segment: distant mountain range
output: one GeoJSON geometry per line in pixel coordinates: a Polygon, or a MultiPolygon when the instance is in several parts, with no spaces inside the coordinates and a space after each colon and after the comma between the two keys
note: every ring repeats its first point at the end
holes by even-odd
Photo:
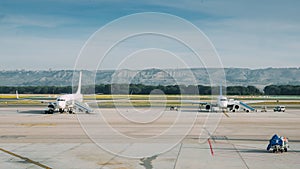
{"type": "MultiPolygon", "coordinates": [[[[156,69],[148,69],[139,71],[137,70],[120,70],[116,71],[110,70],[97,71],[95,76],[95,72],[87,70],[83,71],[83,84],[92,84],[95,79],[96,84],[124,83],[129,83],[151,85],[172,85],[174,84],[195,85],[195,83],[203,85],[210,85],[210,82],[208,73],[213,74],[217,72],[217,69],[209,68],[208,70],[203,68],[196,68],[192,69],[168,69],[164,70],[156,69]]],[[[235,68],[225,68],[225,70],[227,85],[238,85],[245,86],[252,85],[261,88],[267,85],[275,84],[277,85],[281,84],[300,85],[300,68],[275,68],[257,69],[235,68]]],[[[73,70],[32,71],[21,70],[16,70],[12,71],[0,71],[0,86],[41,86],[45,85],[50,86],[65,86],[72,85],[73,74],[73,70]]],[[[78,78],[74,76],[75,82],[78,78]]]]}

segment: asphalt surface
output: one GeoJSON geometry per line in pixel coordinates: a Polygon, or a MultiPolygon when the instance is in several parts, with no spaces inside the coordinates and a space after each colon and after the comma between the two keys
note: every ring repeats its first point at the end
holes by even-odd
{"type": "Polygon", "coordinates": [[[275,112],[269,111],[265,113],[260,112],[252,113],[228,113],[229,118],[221,113],[201,113],[191,109],[178,111],[171,111],[158,108],[150,109],[143,108],[131,109],[124,108],[116,109],[100,109],[91,114],[80,113],[76,114],[43,114],[44,107],[37,106],[33,107],[12,106],[8,107],[2,106],[0,110],[0,168],[32,169],[37,168],[84,169],[117,169],[134,168],[149,169],[153,168],[164,169],[226,168],[265,168],[300,168],[300,110],[295,109],[284,112],[275,112]],[[265,150],[269,140],[275,133],[289,138],[290,149],[285,153],[271,153],[265,150]]]}

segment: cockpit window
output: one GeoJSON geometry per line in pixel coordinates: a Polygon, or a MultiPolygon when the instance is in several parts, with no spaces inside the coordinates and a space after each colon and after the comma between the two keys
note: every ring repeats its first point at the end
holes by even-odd
{"type": "Polygon", "coordinates": [[[222,101],[227,101],[227,99],[219,99],[222,101]]]}
{"type": "Polygon", "coordinates": [[[57,99],[57,101],[65,101],[65,99],[57,99]]]}

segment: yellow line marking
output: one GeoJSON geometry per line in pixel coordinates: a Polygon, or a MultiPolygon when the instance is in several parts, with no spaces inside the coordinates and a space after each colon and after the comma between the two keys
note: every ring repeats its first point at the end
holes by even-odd
{"type": "Polygon", "coordinates": [[[24,157],[9,151],[4,149],[0,148],[0,150],[6,153],[19,158],[25,160],[25,161],[36,165],[42,168],[47,169],[52,169],[52,168],[42,164],[36,161],[34,161],[26,157],[24,157]]]}
{"type": "Polygon", "coordinates": [[[31,127],[38,126],[56,126],[56,124],[54,123],[20,123],[16,125],[23,126],[31,127]]]}
{"type": "Polygon", "coordinates": [[[222,111],[225,116],[229,118],[231,117],[225,112],[227,111],[222,111]]]}

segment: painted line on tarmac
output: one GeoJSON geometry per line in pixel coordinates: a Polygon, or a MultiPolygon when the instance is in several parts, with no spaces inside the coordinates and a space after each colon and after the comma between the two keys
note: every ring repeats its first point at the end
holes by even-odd
{"type": "Polygon", "coordinates": [[[227,118],[231,118],[230,117],[227,113],[226,111],[222,111],[222,112],[227,118]]]}
{"type": "Polygon", "coordinates": [[[247,163],[243,157],[240,152],[233,143],[230,142],[227,138],[226,136],[225,139],[229,144],[231,144],[237,153],[238,155],[241,159],[247,169],[250,169],[247,163]]]}
{"type": "Polygon", "coordinates": [[[4,149],[0,148],[1,151],[3,152],[19,158],[26,161],[27,162],[31,163],[45,169],[52,169],[52,168],[38,162],[30,159],[26,157],[24,157],[20,155],[14,153],[4,149]]]}
{"type": "Polygon", "coordinates": [[[180,153],[183,145],[183,143],[181,143],[179,148],[177,156],[174,163],[173,169],[175,169],[177,164],[180,153]]]}
{"type": "Polygon", "coordinates": [[[210,139],[208,137],[208,141],[207,139],[210,149],[211,155],[214,156],[214,152],[212,146],[210,139]]]}

